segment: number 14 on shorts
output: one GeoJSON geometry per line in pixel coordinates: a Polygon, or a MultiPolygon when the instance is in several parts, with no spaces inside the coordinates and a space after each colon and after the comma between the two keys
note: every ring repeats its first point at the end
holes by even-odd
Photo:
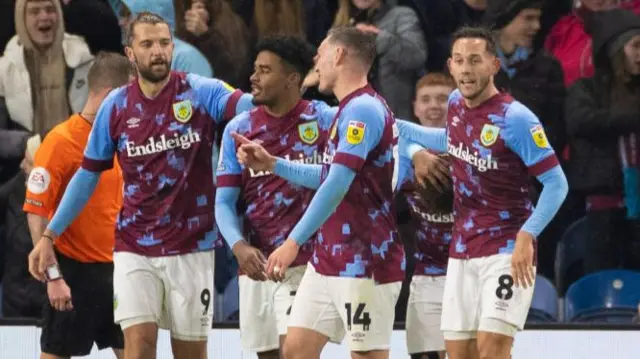
{"type": "Polygon", "coordinates": [[[350,302],[346,302],[345,305],[347,324],[347,330],[351,332],[352,325],[363,325],[363,331],[369,331],[371,322],[370,313],[365,311],[366,303],[355,303],[355,306],[350,302]],[[354,312],[354,307],[356,308],[354,312]]]}

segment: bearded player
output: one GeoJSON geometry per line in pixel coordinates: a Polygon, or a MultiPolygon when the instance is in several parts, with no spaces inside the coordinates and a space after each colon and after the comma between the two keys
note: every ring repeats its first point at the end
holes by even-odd
{"type": "Polygon", "coordinates": [[[62,233],[84,207],[96,186],[101,172],[111,168],[115,153],[123,173],[124,199],[117,221],[114,261],[114,318],[125,333],[125,358],[155,358],[158,328],[169,328],[174,358],[206,358],[207,340],[213,313],[213,264],[217,233],[214,221],[212,151],[218,126],[233,117],[240,110],[251,107],[251,97],[234,90],[221,81],[169,70],[174,44],[167,21],[152,13],[140,13],[129,25],[127,55],[137,68],[138,75],[136,80],[111,92],[99,109],[85,150],[83,163],[70,182],[59,207],[38,244],[30,256],[30,272],[38,278],[43,278],[48,266],[54,263],[52,243],[62,233]]]}
{"type": "MultiPolygon", "coordinates": [[[[462,28],[454,35],[449,68],[459,88],[449,96],[447,129],[426,128],[403,122],[399,124],[403,136],[433,150],[450,153],[455,218],[443,300],[442,326],[448,355],[451,359],[486,358],[509,359],[514,336],[524,325],[532,299],[535,276],[535,258],[536,238],[551,220],[561,205],[568,191],[568,185],[555,153],[547,141],[544,130],[536,116],[528,109],[509,95],[497,91],[492,79],[501,66],[496,54],[496,45],[490,32],[481,28],[462,28]],[[530,176],[535,176],[544,186],[535,210],[528,194],[530,176]]],[[[415,148],[408,152],[408,157],[415,153],[415,148]]]]}

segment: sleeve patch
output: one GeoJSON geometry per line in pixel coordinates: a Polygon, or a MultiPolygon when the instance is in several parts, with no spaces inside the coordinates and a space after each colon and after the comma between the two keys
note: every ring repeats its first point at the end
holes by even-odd
{"type": "Polygon", "coordinates": [[[358,121],[349,121],[347,129],[347,142],[352,145],[357,145],[363,142],[365,135],[366,124],[362,122],[358,121]]]}
{"type": "Polygon", "coordinates": [[[543,128],[541,125],[536,125],[530,129],[530,132],[535,144],[540,148],[549,148],[549,143],[543,128]]]}
{"type": "Polygon", "coordinates": [[[51,177],[48,171],[43,167],[35,167],[31,172],[28,179],[27,184],[27,189],[32,193],[37,195],[46,192],[49,186],[51,181],[51,177]]]}
{"type": "Polygon", "coordinates": [[[230,90],[228,91],[233,92],[237,89],[234,88],[230,85],[224,81],[220,80],[220,81],[225,89],[230,90]]]}

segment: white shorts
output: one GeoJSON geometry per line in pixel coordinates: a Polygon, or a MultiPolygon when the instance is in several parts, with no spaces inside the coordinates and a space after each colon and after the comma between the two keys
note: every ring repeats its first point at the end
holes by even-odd
{"type": "Polygon", "coordinates": [[[414,354],[437,351],[445,351],[445,345],[444,339],[441,329],[442,305],[445,282],[446,276],[435,276],[413,275],[410,287],[410,293],[407,306],[406,319],[406,341],[409,354],[414,354]]]}
{"type": "Polygon", "coordinates": [[[114,252],[114,319],[123,329],[143,323],[156,323],[161,328],[170,330],[172,338],[185,341],[206,341],[212,325],[214,296],[214,251],[208,251],[180,255],[161,257],[147,257],[127,252],[114,252]]]}
{"type": "Polygon", "coordinates": [[[395,315],[395,307],[400,291],[402,282],[398,282],[376,285],[373,279],[327,276],[317,273],[312,265],[309,263],[296,295],[289,320],[289,327],[297,327],[310,329],[326,336],[334,343],[341,343],[347,333],[348,346],[352,351],[389,350],[395,315]]]}
{"type": "Polygon", "coordinates": [[[493,332],[513,337],[517,331],[523,329],[533,297],[533,287],[525,288],[516,288],[511,274],[511,254],[499,254],[486,257],[465,260],[449,258],[443,301],[442,329],[446,340],[465,340],[475,338],[477,331],[493,332]]]}
{"type": "Polygon", "coordinates": [[[307,267],[303,265],[288,269],[284,281],[280,283],[271,281],[262,282],[253,280],[244,274],[239,277],[239,287],[240,297],[239,304],[241,341],[243,348],[259,353],[279,349],[279,336],[286,335],[289,313],[300,282],[307,267]]]}

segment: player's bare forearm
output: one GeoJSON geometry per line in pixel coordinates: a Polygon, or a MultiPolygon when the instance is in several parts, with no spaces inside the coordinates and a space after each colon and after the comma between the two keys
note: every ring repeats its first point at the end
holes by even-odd
{"type": "Polygon", "coordinates": [[[277,158],[273,167],[273,173],[280,177],[281,177],[292,183],[311,189],[315,190],[320,187],[322,174],[322,165],[314,164],[307,164],[290,161],[282,158],[277,158]]]}
{"type": "Polygon", "coordinates": [[[44,233],[49,223],[48,218],[32,213],[27,213],[27,220],[29,229],[34,247],[38,242],[44,233]]]}
{"type": "Polygon", "coordinates": [[[332,164],[326,179],[319,187],[302,218],[294,228],[289,236],[289,238],[294,240],[300,246],[304,244],[320,227],[329,217],[335,210],[345,196],[356,175],[356,172],[345,166],[338,164],[332,164]]]}

